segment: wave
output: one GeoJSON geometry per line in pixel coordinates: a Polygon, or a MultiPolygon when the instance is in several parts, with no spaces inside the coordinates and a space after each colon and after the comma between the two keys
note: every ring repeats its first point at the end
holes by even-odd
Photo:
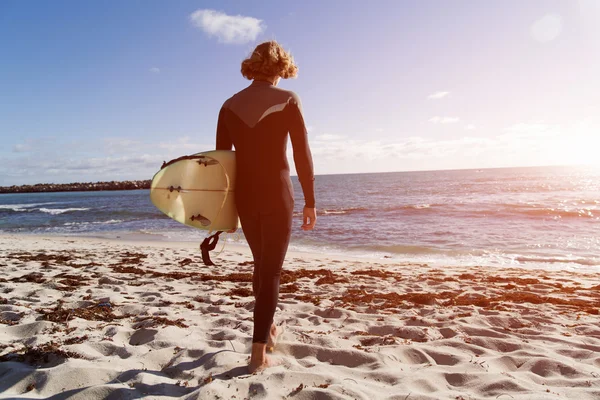
{"type": "Polygon", "coordinates": [[[528,210],[523,213],[533,216],[549,216],[555,219],[570,218],[583,218],[600,219],[600,210],[592,209],[584,209],[564,210],[549,208],[544,209],[534,210],[528,210]]]}
{"type": "Polygon", "coordinates": [[[455,206],[455,204],[446,204],[432,203],[434,204],[426,203],[417,203],[415,204],[409,204],[393,206],[390,206],[383,208],[383,211],[388,212],[401,212],[410,214],[411,213],[417,213],[427,211],[432,211],[434,208],[438,211],[444,210],[444,207],[455,206]]]}
{"type": "Polygon", "coordinates": [[[572,263],[587,266],[600,266],[600,260],[594,259],[586,259],[582,258],[576,259],[561,258],[543,257],[533,257],[521,256],[514,259],[519,262],[524,262],[547,263],[572,263]]]}
{"type": "MultiPolygon", "coordinates": [[[[550,217],[554,219],[571,218],[585,218],[600,219],[600,209],[598,209],[594,206],[577,208],[569,208],[564,206],[560,207],[552,207],[540,204],[499,204],[497,210],[496,208],[495,213],[503,214],[512,213],[535,217],[550,217]]],[[[493,214],[494,210],[489,213],[493,214]]]]}
{"type": "Polygon", "coordinates": [[[72,226],[91,225],[98,225],[111,224],[115,224],[125,222],[122,220],[107,220],[109,221],[105,221],[85,222],[68,222],[63,224],[63,226],[72,226]]]}
{"type": "Polygon", "coordinates": [[[115,217],[124,218],[128,220],[153,219],[171,219],[163,213],[158,210],[147,211],[141,210],[142,211],[122,210],[111,210],[103,213],[104,215],[108,214],[115,217]]]}
{"type": "MultiPolygon", "coordinates": [[[[369,210],[368,208],[362,207],[342,207],[340,208],[323,208],[321,209],[317,208],[317,216],[332,215],[343,215],[357,213],[369,210]]],[[[293,216],[302,216],[302,212],[295,212],[293,216]]]]}
{"type": "Polygon", "coordinates": [[[35,211],[35,207],[38,207],[44,205],[59,204],[56,202],[48,202],[44,203],[40,203],[22,204],[4,204],[0,205],[0,211],[26,212],[30,212],[35,211]]]}
{"type": "Polygon", "coordinates": [[[57,215],[69,212],[78,211],[87,211],[91,209],[89,208],[75,208],[57,209],[39,208],[39,211],[53,215],[57,215]]]}
{"type": "Polygon", "coordinates": [[[379,253],[402,254],[410,254],[414,255],[421,254],[441,254],[456,253],[456,251],[449,251],[431,247],[422,246],[400,245],[375,245],[373,246],[352,246],[351,249],[357,251],[372,253],[379,253]]]}
{"type": "Polygon", "coordinates": [[[326,208],[321,210],[317,210],[317,213],[323,215],[328,215],[356,213],[356,212],[367,211],[368,209],[364,207],[349,207],[345,208],[338,208],[328,209],[326,208]]]}
{"type": "MultiPolygon", "coordinates": [[[[531,203],[527,204],[501,203],[464,203],[428,204],[428,203],[404,205],[386,207],[382,210],[385,212],[419,215],[424,212],[434,212],[441,215],[445,214],[450,216],[459,217],[498,217],[503,218],[512,216],[531,217],[543,217],[555,219],[586,218],[600,220],[600,207],[595,203],[587,206],[582,201],[579,207],[570,207],[567,205],[562,205],[558,207],[553,207],[548,204],[531,203]]],[[[593,203],[591,201],[586,204],[593,203]]]]}

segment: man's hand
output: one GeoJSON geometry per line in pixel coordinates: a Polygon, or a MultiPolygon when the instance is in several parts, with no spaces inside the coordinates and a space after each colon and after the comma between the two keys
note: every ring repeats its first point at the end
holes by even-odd
{"type": "Polygon", "coordinates": [[[309,208],[305,206],[303,210],[303,224],[301,227],[304,231],[313,230],[315,226],[317,218],[316,213],[316,208],[309,208]]]}

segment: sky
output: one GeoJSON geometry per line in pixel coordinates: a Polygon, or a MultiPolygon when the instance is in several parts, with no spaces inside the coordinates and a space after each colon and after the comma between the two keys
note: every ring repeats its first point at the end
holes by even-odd
{"type": "Polygon", "coordinates": [[[600,0],[406,1],[266,1],[260,2],[179,0],[174,2],[147,0],[63,1],[2,0],[0,8],[0,186],[25,184],[150,179],[163,162],[180,156],[214,149],[217,114],[224,100],[251,83],[240,75],[240,63],[261,42],[275,39],[293,54],[300,71],[296,79],[282,80],[279,85],[301,96],[317,176],[323,174],[600,163],[600,0]]]}

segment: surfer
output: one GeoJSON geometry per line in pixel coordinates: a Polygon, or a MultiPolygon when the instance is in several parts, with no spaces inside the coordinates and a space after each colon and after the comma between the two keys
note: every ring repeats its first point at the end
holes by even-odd
{"type": "Polygon", "coordinates": [[[249,57],[241,63],[241,73],[251,84],[225,101],[219,113],[216,137],[216,150],[230,150],[235,146],[236,156],[236,203],[242,228],[253,255],[254,262],[253,281],[253,292],[255,297],[253,338],[249,369],[253,373],[275,364],[267,357],[266,350],[274,345],[281,328],[273,323],[279,292],[280,275],[291,234],[294,197],[286,153],[288,134],[292,142],[294,162],[305,200],[302,229],[306,231],[314,228],[316,221],[313,163],[299,97],[293,92],[276,87],[281,78],[295,78],[298,69],[289,53],[275,41],[269,41],[258,45],[249,57]]]}

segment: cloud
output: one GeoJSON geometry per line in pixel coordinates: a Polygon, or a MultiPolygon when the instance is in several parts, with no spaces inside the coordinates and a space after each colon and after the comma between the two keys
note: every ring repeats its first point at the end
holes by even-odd
{"type": "Polygon", "coordinates": [[[161,71],[160,68],[156,67],[153,67],[149,69],[150,72],[158,74],[161,71]]]}
{"type": "MultiPolygon", "coordinates": [[[[552,124],[545,121],[523,121],[492,132],[485,125],[486,137],[467,130],[442,129],[449,134],[442,136],[405,136],[401,131],[392,138],[374,139],[377,126],[373,126],[371,130],[355,137],[334,133],[309,135],[316,174],[374,172],[408,170],[424,170],[458,168],[469,168],[598,163],[597,149],[600,145],[600,118],[595,115],[569,124],[552,124]]],[[[24,139],[16,147],[22,151],[31,146],[30,151],[10,152],[11,146],[0,158],[0,187],[16,184],[84,182],[106,180],[150,179],[160,168],[163,162],[188,154],[214,149],[213,135],[196,133],[186,136],[173,136],[164,140],[147,138],[110,137],[87,143],[85,147],[74,146],[71,138],[49,138],[24,139]]],[[[288,151],[289,167],[294,168],[293,151],[288,151]]]]}
{"type": "Polygon", "coordinates": [[[546,43],[551,41],[557,38],[561,33],[563,29],[563,25],[562,16],[555,14],[547,14],[533,23],[530,28],[530,33],[533,39],[537,41],[542,43],[546,43]]]}
{"type": "Polygon", "coordinates": [[[457,117],[443,117],[435,116],[428,120],[435,124],[445,124],[458,123],[461,119],[457,117]]]}
{"type": "Polygon", "coordinates": [[[126,138],[112,137],[108,137],[103,139],[104,144],[104,148],[109,154],[122,153],[131,153],[131,149],[138,149],[142,144],[140,141],[133,140],[126,138]]]}
{"type": "Polygon", "coordinates": [[[111,137],[103,139],[104,149],[104,153],[111,156],[120,155],[143,154],[156,152],[160,152],[161,156],[169,159],[181,156],[214,149],[214,144],[192,141],[191,136],[183,136],[179,137],[170,137],[168,141],[162,141],[158,142],[152,141],[143,141],[120,137],[111,137]]]}
{"type": "Polygon", "coordinates": [[[22,143],[18,144],[15,144],[13,148],[13,152],[17,153],[21,153],[28,152],[32,150],[31,144],[29,143],[20,144],[22,143]]]}
{"type": "Polygon", "coordinates": [[[51,183],[49,182],[61,183],[103,180],[149,179],[159,170],[164,158],[155,154],[134,154],[126,156],[105,156],[101,155],[90,157],[84,157],[80,155],[58,154],[50,154],[47,158],[32,156],[25,156],[8,160],[0,160],[0,164],[3,168],[0,174],[0,182],[7,180],[5,185],[18,184],[51,183]]]}
{"type": "Polygon", "coordinates": [[[179,137],[175,136],[162,141],[148,138],[107,137],[85,142],[85,146],[81,146],[74,139],[60,138],[37,138],[33,140],[26,140],[16,145],[12,152],[0,157],[0,186],[18,184],[83,182],[105,180],[149,179],[159,170],[162,163],[181,156],[214,149],[214,143],[202,142],[202,135],[197,134],[179,137]],[[200,135],[199,141],[194,139],[200,135]]]}
{"type": "MultiPolygon", "coordinates": [[[[338,173],[377,172],[396,170],[413,170],[436,169],[452,167],[462,167],[458,163],[471,161],[479,155],[491,149],[497,144],[498,140],[478,137],[459,137],[440,140],[418,136],[413,136],[389,140],[355,139],[341,135],[326,134],[317,136],[310,141],[311,149],[317,174],[338,173]],[[465,154],[473,158],[464,158],[465,154]]],[[[293,170],[294,164],[292,154],[288,153],[289,163],[293,170]]]]}
{"type": "Polygon", "coordinates": [[[441,99],[445,97],[450,93],[446,91],[438,91],[428,96],[428,99],[441,99]]]}
{"type": "Polygon", "coordinates": [[[344,136],[332,134],[320,134],[322,135],[317,135],[316,138],[318,140],[325,141],[338,140],[344,138],[344,136]]]}
{"type": "Polygon", "coordinates": [[[210,144],[197,142],[190,142],[191,138],[188,136],[184,136],[168,142],[162,142],[157,145],[158,148],[163,149],[168,151],[168,154],[177,157],[190,154],[214,149],[214,144],[210,144]]]}
{"type": "Polygon", "coordinates": [[[579,10],[582,24],[585,29],[596,33],[598,28],[598,21],[600,21],[600,1],[596,0],[579,0],[579,10]]]}
{"type": "Polygon", "coordinates": [[[189,15],[192,23],[210,36],[216,36],[219,42],[230,44],[244,44],[256,40],[257,36],[265,30],[266,26],[262,20],[252,17],[238,15],[232,16],[219,11],[208,9],[200,9],[189,15]]]}
{"type": "Polygon", "coordinates": [[[39,138],[35,139],[28,138],[24,139],[21,143],[17,143],[13,145],[12,152],[15,153],[31,153],[37,151],[44,150],[50,146],[54,143],[55,138],[51,137],[45,138],[39,138]]]}
{"type": "Polygon", "coordinates": [[[499,136],[500,138],[504,138],[512,140],[520,140],[524,139],[531,140],[547,139],[561,135],[561,127],[558,125],[552,125],[541,122],[520,122],[512,125],[505,129],[505,133],[499,136]]]}
{"type": "MultiPolygon", "coordinates": [[[[485,137],[471,135],[447,137],[442,139],[422,136],[402,137],[389,140],[379,140],[367,139],[373,135],[363,135],[364,139],[357,139],[346,136],[328,134],[317,136],[310,141],[316,174],[373,172],[413,170],[454,169],[569,164],[582,163],[598,163],[596,151],[600,142],[596,134],[600,121],[586,120],[577,124],[557,125],[540,122],[527,122],[517,123],[498,131],[496,135],[485,137]]],[[[289,153],[289,165],[293,168],[293,159],[289,153]]]]}

